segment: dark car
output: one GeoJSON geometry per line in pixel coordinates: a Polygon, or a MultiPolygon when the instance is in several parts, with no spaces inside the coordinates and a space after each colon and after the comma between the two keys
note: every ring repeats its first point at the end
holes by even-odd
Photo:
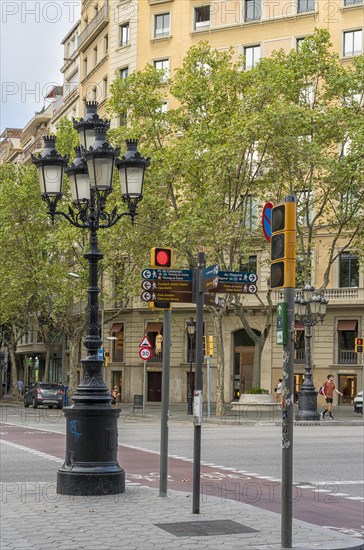
{"type": "Polygon", "coordinates": [[[64,391],[60,388],[58,384],[54,383],[44,382],[37,382],[30,386],[27,390],[24,396],[24,406],[28,408],[31,404],[35,409],[40,405],[44,405],[50,408],[56,407],[60,409],[63,405],[64,391]]]}

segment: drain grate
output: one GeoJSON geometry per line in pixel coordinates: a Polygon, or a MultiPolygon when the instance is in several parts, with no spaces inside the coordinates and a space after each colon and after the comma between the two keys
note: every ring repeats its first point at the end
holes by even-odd
{"type": "Polygon", "coordinates": [[[192,536],[211,536],[235,534],[258,532],[258,531],[254,529],[231,520],[215,520],[211,521],[180,522],[168,523],[160,523],[155,525],[177,537],[192,536]]]}

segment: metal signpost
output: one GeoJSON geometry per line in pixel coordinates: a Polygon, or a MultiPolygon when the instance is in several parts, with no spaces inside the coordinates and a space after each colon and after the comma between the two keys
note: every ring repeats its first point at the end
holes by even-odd
{"type": "Polygon", "coordinates": [[[163,325],[164,343],[163,357],[162,378],[162,397],[161,420],[160,462],[160,489],[159,496],[163,497],[167,497],[168,473],[168,431],[169,409],[170,368],[170,358],[171,336],[171,310],[165,310],[164,313],[163,325]]]}
{"type": "Polygon", "coordinates": [[[151,356],[151,350],[152,346],[146,334],[139,345],[139,355],[142,360],[143,358],[143,406],[142,410],[143,416],[145,412],[146,390],[146,368],[147,362],[151,356]]]}

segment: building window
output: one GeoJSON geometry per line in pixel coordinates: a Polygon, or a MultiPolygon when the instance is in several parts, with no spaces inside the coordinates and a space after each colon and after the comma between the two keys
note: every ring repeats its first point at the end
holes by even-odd
{"type": "Polygon", "coordinates": [[[355,339],[358,334],[358,329],[357,331],[358,324],[357,320],[338,320],[337,325],[338,356],[338,364],[357,364],[357,353],[353,350],[355,350],[355,339]]]}
{"type": "Polygon", "coordinates": [[[340,254],[339,261],[339,287],[342,288],[359,287],[359,261],[358,256],[349,252],[344,253],[340,254]]]}
{"type": "Polygon", "coordinates": [[[294,346],[294,364],[305,364],[305,334],[303,325],[301,323],[296,321],[295,323],[294,346]]]}
{"type": "Polygon", "coordinates": [[[296,39],[296,51],[300,51],[302,47],[303,42],[305,39],[305,37],[301,37],[296,39]]]}
{"type": "Polygon", "coordinates": [[[105,98],[107,97],[108,89],[108,80],[106,76],[103,80],[103,97],[105,98]]]}
{"type": "Polygon", "coordinates": [[[130,34],[130,27],[129,22],[123,24],[119,26],[119,45],[121,46],[125,46],[129,44],[130,34]]]}
{"type": "Polygon", "coordinates": [[[158,60],[153,62],[154,66],[157,70],[163,70],[164,72],[163,80],[165,81],[168,80],[169,76],[169,59],[161,59],[163,60],[158,60]]]}
{"type": "Polygon", "coordinates": [[[83,64],[83,68],[84,76],[86,76],[88,72],[88,63],[87,58],[88,57],[84,58],[83,64]]]}
{"type": "Polygon", "coordinates": [[[104,37],[104,54],[106,55],[108,52],[108,47],[109,43],[108,39],[108,35],[107,33],[104,37]]]}
{"type": "Polygon", "coordinates": [[[245,64],[245,69],[248,70],[253,68],[257,64],[260,59],[261,55],[261,49],[260,45],[256,45],[252,46],[246,47],[244,48],[245,64]]]}
{"type": "Polygon", "coordinates": [[[253,273],[257,273],[257,256],[255,255],[250,255],[247,260],[241,260],[240,263],[239,270],[241,271],[253,273]]]}
{"type": "Polygon", "coordinates": [[[123,362],[124,358],[124,327],[123,323],[114,323],[109,331],[114,339],[112,341],[112,362],[123,362]]]}
{"type": "Polygon", "coordinates": [[[297,11],[299,13],[301,13],[313,11],[315,10],[315,0],[298,0],[297,11]]]}
{"type": "Polygon", "coordinates": [[[344,32],[344,37],[343,56],[349,56],[360,55],[362,52],[362,30],[361,29],[357,30],[344,32]]]}
{"type": "Polygon", "coordinates": [[[250,21],[259,20],[261,17],[261,0],[245,0],[245,18],[244,16],[245,21],[250,21]]]}
{"type": "Polygon", "coordinates": [[[169,13],[157,14],[154,17],[154,37],[156,38],[165,37],[170,35],[170,13],[168,12],[169,13]]]}
{"type": "Polygon", "coordinates": [[[120,69],[119,73],[119,77],[122,79],[124,79],[128,77],[128,67],[124,67],[120,69]]]}
{"type": "Polygon", "coordinates": [[[304,227],[308,227],[312,223],[313,215],[313,194],[311,190],[296,190],[295,194],[297,202],[297,223],[304,227]]]}
{"type": "Polygon", "coordinates": [[[93,51],[94,62],[94,66],[96,66],[98,61],[98,49],[96,46],[93,51]]]}
{"type": "Polygon", "coordinates": [[[248,230],[254,230],[257,226],[257,202],[255,198],[251,195],[246,195],[242,197],[241,209],[242,213],[241,223],[243,227],[248,230]]]}
{"type": "Polygon", "coordinates": [[[210,5],[206,5],[208,6],[195,7],[194,10],[194,29],[197,30],[202,30],[210,27],[210,5]]]}
{"type": "Polygon", "coordinates": [[[93,101],[97,101],[97,89],[95,86],[92,90],[92,99],[93,101]]]}
{"type": "Polygon", "coordinates": [[[347,6],[358,5],[362,4],[363,0],[344,0],[344,6],[347,6]]]}
{"type": "Polygon", "coordinates": [[[126,113],[122,113],[119,118],[119,126],[121,127],[125,127],[127,124],[127,115],[126,113]]]}
{"type": "Polygon", "coordinates": [[[152,362],[162,362],[163,358],[163,322],[148,322],[146,328],[146,333],[148,337],[150,343],[152,347],[152,355],[149,361],[152,362]]]}

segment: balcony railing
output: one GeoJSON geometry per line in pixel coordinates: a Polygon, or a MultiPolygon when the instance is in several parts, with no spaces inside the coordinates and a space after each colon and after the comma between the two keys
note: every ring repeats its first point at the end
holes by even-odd
{"type": "Polygon", "coordinates": [[[84,51],[91,42],[95,35],[97,30],[99,32],[103,26],[105,26],[109,21],[109,15],[108,4],[107,0],[106,0],[104,5],[86,27],[80,34],[78,38],[78,47],[80,51],[84,51]]]}
{"type": "Polygon", "coordinates": [[[305,364],[305,349],[296,349],[295,352],[294,363],[297,364],[305,364]]]}
{"type": "Polygon", "coordinates": [[[338,364],[357,364],[358,360],[356,352],[351,350],[339,350],[338,353],[338,364]]]}
{"type": "Polygon", "coordinates": [[[156,353],[153,349],[152,352],[150,359],[147,361],[157,363],[162,363],[163,361],[163,352],[156,353]]]}

